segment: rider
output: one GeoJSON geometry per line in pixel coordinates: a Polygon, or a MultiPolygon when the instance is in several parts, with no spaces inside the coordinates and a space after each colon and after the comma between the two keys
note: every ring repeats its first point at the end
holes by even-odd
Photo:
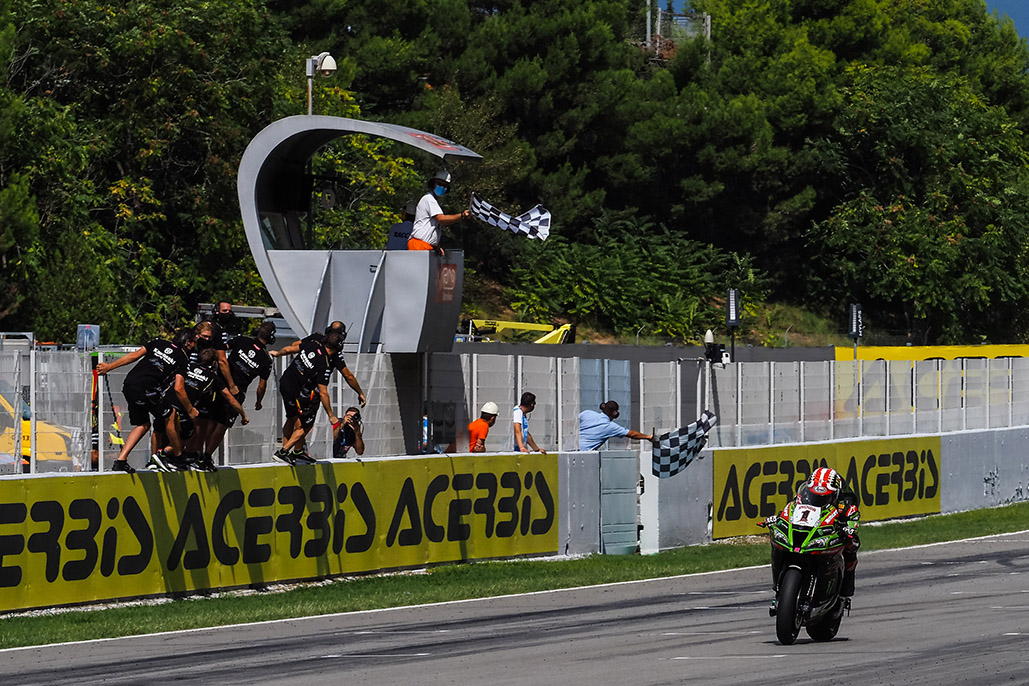
{"type": "MultiPolygon", "coordinates": [[[[838,512],[836,523],[845,541],[843,555],[845,566],[840,595],[844,600],[845,607],[849,608],[855,588],[855,571],[857,564],[857,552],[860,546],[857,530],[860,517],[858,496],[848,487],[838,473],[833,468],[823,467],[815,470],[810,477],[798,490],[797,499],[800,503],[822,506],[835,506],[838,512]]],[[[777,591],[777,586],[785,551],[776,546],[772,546],[772,568],[773,592],[777,591]]],[[[776,514],[768,518],[767,523],[773,522],[780,515],[776,514]]],[[[775,600],[773,598],[771,611],[775,611],[775,600]]]]}

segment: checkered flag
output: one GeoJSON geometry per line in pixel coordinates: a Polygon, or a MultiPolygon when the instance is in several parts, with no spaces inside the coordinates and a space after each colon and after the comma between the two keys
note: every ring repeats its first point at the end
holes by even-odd
{"type": "Polygon", "coordinates": [[[551,220],[551,213],[540,205],[517,217],[512,217],[498,210],[473,194],[471,199],[470,210],[473,216],[490,225],[533,239],[545,240],[549,235],[549,231],[551,220]]]}
{"type": "Polygon", "coordinates": [[[652,451],[652,473],[659,478],[667,478],[675,475],[687,467],[705,446],[708,432],[717,421],[717,416],[705,409],[700,419],[686,427],[675,430],[660,436],[654,444],[652,451]]]}

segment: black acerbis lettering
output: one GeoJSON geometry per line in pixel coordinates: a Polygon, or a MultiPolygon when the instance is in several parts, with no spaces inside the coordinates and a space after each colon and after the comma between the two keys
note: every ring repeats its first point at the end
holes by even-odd
{"type": "MultiPolygon", "coordinates": [[[[117,548],[118,532],[116,526],[110,525],[104,531],[100,563],[100,569],[101,573],[104,577],[108,577],[115,572],[117,548]]],[[[107,503],[106,512],[106,516],[109,521],[113,521],[117,519],[119,511],[119,503],[117,498],[110,498],[107,503]]]]}
{"type": "MultiPolygon", "coordinates": [[[[757,510],[755,516],[767,516],[777,511],[776,503],[769,500],[774,498],[778,490],[776,482],[770,480],[762,483],[759,490],[760,497],[757,510]]],[[[792,463],[785,461],[781,464],[776,461],[767,461],[763,464],[762,471],[763,475],[767,477],[775,476],[784,470],[783,465],[792,463]]]]}
{"type": "Polygon", "coordinates": [[[860,494],[861,491],[859,471],[857,465],[857,461],[855,456],[851,456],[847,469],[846,474],[843,478],[844,481],[855,494],[860,494]]]}
{"type": "Polygon", "coordinates": [[[166,564],[168,571],[175,571],[181,562],[184,569],[198,569],[207,567],[210,563],[211,556],[202,507],[198,494],[192,493],[188,499],[181,518],[178,531],[168,556],[166,564]],[[191,533],[194,541],[194,549],[187,551],[185,550],[191,533]]]}
{"type": "Polygon", "coordinates": [[[376,517],[373,505],[364,486],[361,482],[355,482],[351,491],[351,499],[366,527],[365,533],[352,535],[347,538],[345,548],[348,553],[362,553],[370,550],[376,539],[376,517]]]}
{"type": "Polygon", "coordinates": [[[344,547],[345,525],[346,517],[343,505],[347,499],[348,493],[348,489],[346,483],[342,483],[338,485],[336,492],[336,503],[337,505],[332,528],[333,528],[332,549],[334,554],[340,554],[344,547]]]}
{"type": "Polygon", "coordinates": [[[457,493],[457,497],[453,498],[449,504],[448,511],[447,541],[465,541],[471,537],[471,526],[463,521],[462,517],[471,514],[473,504],[471,499],[460,497],[460,494],[471,490],[474,484],[474,479],[471,473],[455,474],[452,480],[452,488],[457,493]]]}
{"type": "Polygon", "coordinates": [[[96,567],[99,556],[99,550],[96,540],[96,535],[100,529],[103,517],[100,505],[94,500],[90,498],[74,499],[69,505],[68,510],[69,518],[76,521],[86,521],[86,526],[81,529],[73,529],[68,532],[65,539],[65,547],[69,555],[74,551],[82,551],[83,555],[82,559],[70,560],[65,563],[62,570],[62,578],[67,581],[80,581],[89,577],[96,567]]]}
{"type": "MultiPolygon", "coordinates": [[[[260,542],[260,537],[271,533],[273,528],[273,517],[269,515],[247,517],[244,525],[243,564],[265,563],[271,559],[271,544],[260,542]]],[[[273,488],[261,488],[252,490],[247,496],[247,505],[252,508],[264,508],[273,507],[275,500],[275,492],[273,488]]]]}
{"type": "Polygon", "coordinates": [[[288,534],[289,544],[289,554],[292,559],[298,558],[302,548],[303,532],[301,522],[306,503],[304,491],[300,486],[290,485],[278,489],[278,503],[291,506],[290,511],[279,515],[276,519],[275,527],[278,532],[288,534]]]}
{"type": "Polygon", "coordinates": [[[448,489],[450,482],[449,476],[441,474],[432,479],[426,489],[423,507],[423,525],[425,536],[429,541],[438,543],[443,541],[446,535],[446,531],[444,527],[436,523],[433,517],[432,512],[436,497],[448,489]]]}
{"type": "Polygon", "coordinates": [[[484,515],[485,519],[484,526],[484,533],[487,538],[493,538],[496,515],[495,505],[498,488],[498,483],[496,475],[490,472],[483,472],[476,475],[475,485],[478,490],[485,491],[486,495],[476,498],[473,505],[474,514],[484,515]]]}
{"type": "Polygon", "coordinates": [[[64,520],[64,511],[60,502],[49,500],[34,502],[29,511],[32,521],[39,523],[49,523],[48,529],[30,535],[28,539],[28,551],[35,553],[43,553],[45,557],[45,577],[48,582],[56,581],[60,572],[61,552],[60,537],[62,532],[64,520]]]}
{"type": "Polygon", "coordinates": [[[530,532],[534,535],[542,535],[547,533],[553,525],[556,512],[555,503],[548,484],[543,473],[537,470],[535,477],[535,488],[545,512],[542,517],[533,520],[530,532]]]}
{"type": "Polygon", "coordinates": [[[932,478],[932,484],[927,486],[925,492],[925,498],[930,499],[934,498],[937,494],[940,483],[940,476],[936,459],[931,449],[926,449],[926,465],[932,478]]]}
{"type": "Polygon", "coordinates": [[[898,503],[903,501],[903,477],[905,457],[905,453],[901,451],[894,451],[891,457],[891,464],[895,467],[890,476],[890,483],[896,485],[896,499],[898,503]]]}
{"type": "Polygon", "coordinates": [[[875,467],[877,457],[874,453],[866,458],[862,467],[859,492],[863,505],[867,507],[874,504],[873,494],[868,487],[868,476],[875,467]]]}
{"type": "Polygon", "coordinates": [[[796,473],[796,464],[792,461],[783,461],[780,465],[780,472],[783,477],[780,481],[778,488],[775,492],[780,497],[775,503],[771,503],[771,511],[766,511],[764,502],[762,502],[761,510],[758,515],[764,518],[776,513],[780,507],[779,503],[785,503],[796,491],[793,483],[796,473]]]}
{"type": "Polygon", "coordinates": [[[422,529],[417,496],[412,478],[408,477],[402,486],[397,502],[391,524],[387,533],[386,542],[387,547],[391,547],[396,543],[402,546],[411,546],[420,544],[422,539],[422,529]],[[408,528],[401,530],[400,528],[406,515],[409,524],[408,528]]]}
{"type": "Polygon", "coordinates": [[[506,472],[501,475],[500,484],[502,488],[511,489],[512,493],[510,496],[502,497],[497,501],[497,509],[499,514],[507,514],[511,516],[505,521],[498,521],[495,531],[498,537],[507,538],[513,536],[518,528],[518,507],[521,494],[521,480],[517,472],[506,472]]]}
{"type": "MultiPolygon", "coordinates": [[[[880,506],[889,504],[890,500],[887,491],[890,481],[890,474],[884,471],[876,474],[876,481],[875,504],[880,506]]],[[[878,455],[877,462],[878,467],[883,468],[891,466],[892,456],[889,452],[878,455]]]]}
{"type": "Polygon", "coordinates": [[[235,489],[226,493],[219,502],[215,510],[211,525],[211,547],[215,558],[221,565],[232,566],[240,560],[240,552],[238,547],[229,544],[225,537],[227,523],[232,512],[243,507],[244,501],[244,492],[240,489],[235,489]]]}
{"type": "Polygon", "coordinates": [[[917,478],[919,461],[919,456],[917,452],[913,450],[909,450],[906,454],[905,459],[908,468],[904,473],[904,481],[908,486],[903,492],[901,497],[905,501],[909,502],[914,500],[918,489],[918,482],[917,478]]]}
{"type": "Polygon", "coordinates": [[[522,500],[520,520],[520,533],[523,537],[528,534],[531,521],[531,512],[532,500],[528,492],[532,487],[532,472],[527,472],[524,478],[524,486],[526,493],[522,500]]]}
{"type": "Polygon", "coordinates": [[[117,564],[117,571],[120,576],[128,576],[142,573],[149,565],[154,553],[154,536],[149,521],[134,497],[128,496],[122,504],[122,514],[139,546],[139,552],[120,557],[117,564]]]}
{"type": "Polygon", "coordinates": [[[732,464],[729,469],[723,489],[717,516],[718,521],[736,521],[740,519],[742,514],[742,506],[736,465],[732,464]]]}
{"type": "MultiPolygon", "coordinates": [[[[4,557],[20,555],[25,550],[25,538],[23,534],[17,534],[7,534],[0,536],[0,587],[4,588],[15,587],[21,583],[23,572],[20,565],[4,565],[4,557]]],[[[24,503],[0,503],[0,525],[11,524],[23,524],[27,517],[28,509],[24,503]]]]}
{"type": "Polygon", "coordinates": [[[323,483],[315,483],[309,490],[309,500],[312,504],[317,503],[322,504],[318,511],[310,510],[306,520],[306,528],[318,535],[306,542],[304,546],[304,556],[310,558],[322,557],[326,552],[331,541],[331,528],[330,523],[333,510],[333,496],[331,487],[323,483]]]}
{"type": "Polygon", "coordinates": [[[751,483],[760,476],[763,466],[759,463],[753,463],[748,468],[744,478],[744,482],[741,491],[744,516],[749,519],[757,518],[759,510],[758,506],[750,501],[751,483]]]}

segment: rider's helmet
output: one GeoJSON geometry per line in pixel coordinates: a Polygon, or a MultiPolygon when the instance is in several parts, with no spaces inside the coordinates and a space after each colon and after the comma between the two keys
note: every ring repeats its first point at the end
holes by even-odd
{"type": "Polygon", "coordinates": [[[842,479],[836,471],[830,468],[823,467],[815,470],[811,476],[801,487],[798,492],[798,502],[821,507],[833,506],[838,500],[842,486],[842,479]]]}

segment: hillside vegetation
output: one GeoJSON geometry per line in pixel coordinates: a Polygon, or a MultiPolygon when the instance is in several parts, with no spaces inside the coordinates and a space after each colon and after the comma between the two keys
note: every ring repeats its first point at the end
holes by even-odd
{"type": "MultiPolygon", "coordinates": [[[[869,329],[919,343],[1023,342],[1029,338],[1029,141],[1029,50],[1010,23],[988,13],[984,0],[692,0],[692,10],[711,14],[711,38],[682,39],[658,56],[640,47],[646,0],[498,0],[176,0],[0,0],[0,191],[0,330],[34,330],[44,338],[71,341],[77,322],[100,323],[106,341],[141,340],[189,321],[196,302],[218,299],[270,305],[243,236],[235,189],[236,166],[251,137],[277,118],[306,112],[305,57],[328,49],[341,66],[332,79],[315,79],[314,112],[407,124],[457,141],[484,155],[483,162],[459,164],[444,209],[458,210],[472,192],[515,214],[540,202],[554,213],[551,239],[539,244],[466,220],[444,243],[465,249],[469,283],[497,284],[514,317],[576,324],[630,339],[643,330],[649,341],[697,341],[707,328],[722,329],[725,289],[741,288],[754,343],[773,345],[792,322],[761,327],[762,316],[844,323],[848,302],[861,302],[869,329]]],[[[313,213],[314,238],[322,247],[380,247],[405,201],[417,196],[434,163],[379,141],[353,137],[320,151],[312,167],[319,178],[335,178],[336,206],[313,213]]],[[[483,290],[466,289],[467,310],[486,309],[483,290]]]]}

